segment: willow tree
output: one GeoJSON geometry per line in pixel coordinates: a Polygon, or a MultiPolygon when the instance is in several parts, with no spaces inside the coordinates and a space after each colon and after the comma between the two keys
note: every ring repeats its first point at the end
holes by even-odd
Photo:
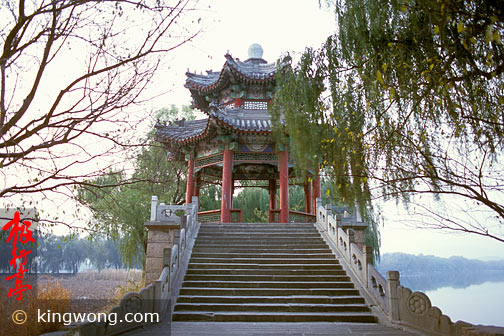
{"type": "Polygon", "coordinates": [[[193,16],[197,13],[191,0],[158,1],[154,0],[131,1],[125,0],[45,0],[27,1],[3,0],[0,4],[0,206],[11,208],[39,207],[41,225],[68,224],[57,219],[66,216],[60,203],[72,197],[77,188],[110,169],[126,169],[124,158],[137,143],[137,131],[144,115],[142,106],[160,93],[153,85],[157,72],[166,67],[166,55],[193,38],[200,29],[193,16]],[[46,206],[51,200],[55,206],[46,206]]]}
{"type": "Polygon", "coordinates": [[[504,16],[502,2],[433,0],[417,1],[402,0],[374,1],[336,0],[334,6],[336,15],[337,33],[329,37],[319,50],[307,49],[297,63],[293,63],[289,54],[283,61],[283,71],[279,71],[275,116],[277,127],[286,127],[294,152],[305,166],[314,161],[321,163],[330,174],[341,200],[351,205],[357,203],[367,220],[373,219],[372,200],[378,197],[399,199],[408,204],[414,195],[425,193],[462,204],[465,209],[473,208],[486,213],[486,219],[457,218],[430,208],[425,209],[431,217],[426,226],[473,233],[503,241],[502,226],[504,219],[504,181],[501,173],[504,167],[501,163],[504,135],[504,48],[502,42],[504,31],[504,16]]]}
{"type": "MultiPolygon", "coordinates": [[[[119,241],[119,250],[126,265],[130,267],[138,264],[145,265],[145,251],[147,244],[147,232],[143,223],[149,218],[151,199],[153,195],[158,196],[161,202],[168,204],[182,204],[185,200],[186,172],[186,166],[179,162],[170,161],[166,159],[166,149],[155,140],[154,122],[142,142],[146,144],[139,148],[131,160],[134,166],[134,173],[130,177],[122,171],[112,171],[97,177],[82,184],[77,191],[76,201],[88,208],[91,212],[92,216],[87,226],[90,233],[96,236],[104,235],[119,241]]],[[[193,111],[185,105],[180,109],[173,105],[169,108],[163,108],[156,113],[157,122],[171,122],[182,116],[190,120],[194,119],[193,111]]]]}

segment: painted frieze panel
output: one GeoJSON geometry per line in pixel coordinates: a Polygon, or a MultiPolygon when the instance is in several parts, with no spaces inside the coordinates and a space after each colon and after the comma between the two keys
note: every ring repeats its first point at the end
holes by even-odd
{"type": "Polygon", "coordinates": [[[198,158],[195,163],[195,167],[202,167],[215,164],[218,163],[222,163],[223,161],[223,154],[218,154],[214,155],[206,157],[198,158]]]}
{"type": "Polygon", "coordinates": [[[240,137],[240,151],[245,152],[272,152],[273,148],[271,144],[271,139],[270,135],[266,134],[248,134],[240,137]]]}
{"type": "Polygon", "coordinates": [[[197,158],[201,158],[210,156],[219,153],[219,147],[216,139],[215,138],[213,139],[208,141],[202,142],[198,144],[197,153],[197,158]]]}
{"type": "Polygon", "coordinates": [[[237,152],[239,153],[234,153],[233,161],[245,161],[266,162],[271,162],[275,164],[277,164],[278,160],[278,156],[276,154],[272,153],[265,153],[241,152],[237,152]]]}
{"type": "Polygon", "coordinates": [[[233,175],[234,179],[239,180],[265,180],[275,178],[277,178],[278,173],[277,172],[276,166],[265,164],[252,164],[246,163],[248,164],[241,164],[233,166],[233,175]]]}
{"type": "Polygon", "coordinates": [[[262,85],[258,84],[250,84],[249,88],[248,89],[248,93],[247,95],[249,99],[265,99],[265,93],[262,85]]]}
{"type": "Polygon", "coordinates": [[[220,99],[219,101],[220,105],[225,105],[230,103],[234,100],[231,94],[231,90],[229,89],[225,89],[227,90],[223,90],[220,94],[220,99]]]}

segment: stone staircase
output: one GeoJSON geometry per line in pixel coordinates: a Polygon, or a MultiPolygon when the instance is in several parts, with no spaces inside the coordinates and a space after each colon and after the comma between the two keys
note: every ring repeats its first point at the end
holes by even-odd
{"type": "Polygon", "coordinates": [[[308,223],[292,223],[288,224],[268,223],[202,223],[192,251],[192,256],[173,313],[173,321],[244,322],[352,322],[371,323],[376,322],[376,318],[370,311],[363,298],[313,225],[308,223]]]}

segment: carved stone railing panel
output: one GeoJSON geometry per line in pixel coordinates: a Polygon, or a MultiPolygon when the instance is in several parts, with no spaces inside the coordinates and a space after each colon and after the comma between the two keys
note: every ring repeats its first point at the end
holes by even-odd
{"type": "Polygon", "coordinates": [[[387,281],[383,276],[373,265],[369,264],[367,272],[366,287],[368,288],[368,292],[372,293],[374,298],[380,305],[385,312],[390,316],[390,309],[388,299],[390,296],[388,289],[388,285],[387,281]]]}
{"type": "Polygon", "coordinates": [[[358,275],[364,283],[367,279],[367,273],[365,256],[364,254],[358,247],[355,243],[350,243],[349,256],[350,254],[350,262],[354,271],[354,273],[358,275]]]}
{"type": "MultiPolygon", "coordinates": [[[[423,292],[413,292],[407,288],[400,286],[399,271],[389,271],[386,278],[373,266],[372,248],[364,245],[362,250],[356,240],[359,236],[357,230],[361,230],[366,226],[359,222],[353,223],[347,221],[344,225],[338,215],[332,213],[332,207],[325,208],[321,206],[320,199],[317,199],[316,218],[315,226],[326,239],[329,245],[338,252],[342,262],[350,272],[349,274],[369,296],[391,322],[405,325],[421,331],[428,335],[484,335],[490,327],[480,326],[474,326],[468,323],[461,321],[454,323],[436,307],[432,307],[430,300],[423,292]]],[[[504,334],[504,328],[492,327],[493,334],[504,334]]]]}
{"type": "Polygon", "coordinates": [[[193,238],[197,230],[198,206],[198,197],[193,197],[192,204],[181,206],[157,204],[157,197],[153,196],[151,204],[151,212],[150,221],[145,223],[149,230],[154,232],[153,246],[148,247],[148,251],[158,254],[154,263],[161,265],[161,270],[158,278],[137,292],[130,292],[124,295],[118,306],[112,308],[109,313],[116,314],[116,324],[97,322],[87,322],[70,325],[61,331],[61,335],[78,335],[82,336],[101,335],[114,335],[149,324],[160,321],[171,308],[171,296],[177,279],[181,279],[181,260],[188,260],[190,252],[188,241],[193,238]],[[144,316],[153,316],[157,314],[158,319],[145,319],[141,322],[126,322],[126,314],[135,314],[140,312],[144,316]],[[176,215],[179,210],[183,210],[184,216],[176,215]],[[175,242],[174,237],[178,237],[175,242]]]}

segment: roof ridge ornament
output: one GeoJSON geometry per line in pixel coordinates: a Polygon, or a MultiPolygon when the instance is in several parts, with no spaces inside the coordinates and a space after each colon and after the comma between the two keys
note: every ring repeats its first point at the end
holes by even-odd
{"type": "Polygon", "coordinates": [[[262,59],[263,53],[263,49],[261,45],[257,43],[254,43],[250,45],[248,49],[248,53],[249,59],[262,59]]]}
{"type": "Polygon", "coordinates": [[[181,126],[183,126],[185,124],[186,118],[183,118],[179,120],[175,120],[175,124],[180,127],[181,126]]]}

